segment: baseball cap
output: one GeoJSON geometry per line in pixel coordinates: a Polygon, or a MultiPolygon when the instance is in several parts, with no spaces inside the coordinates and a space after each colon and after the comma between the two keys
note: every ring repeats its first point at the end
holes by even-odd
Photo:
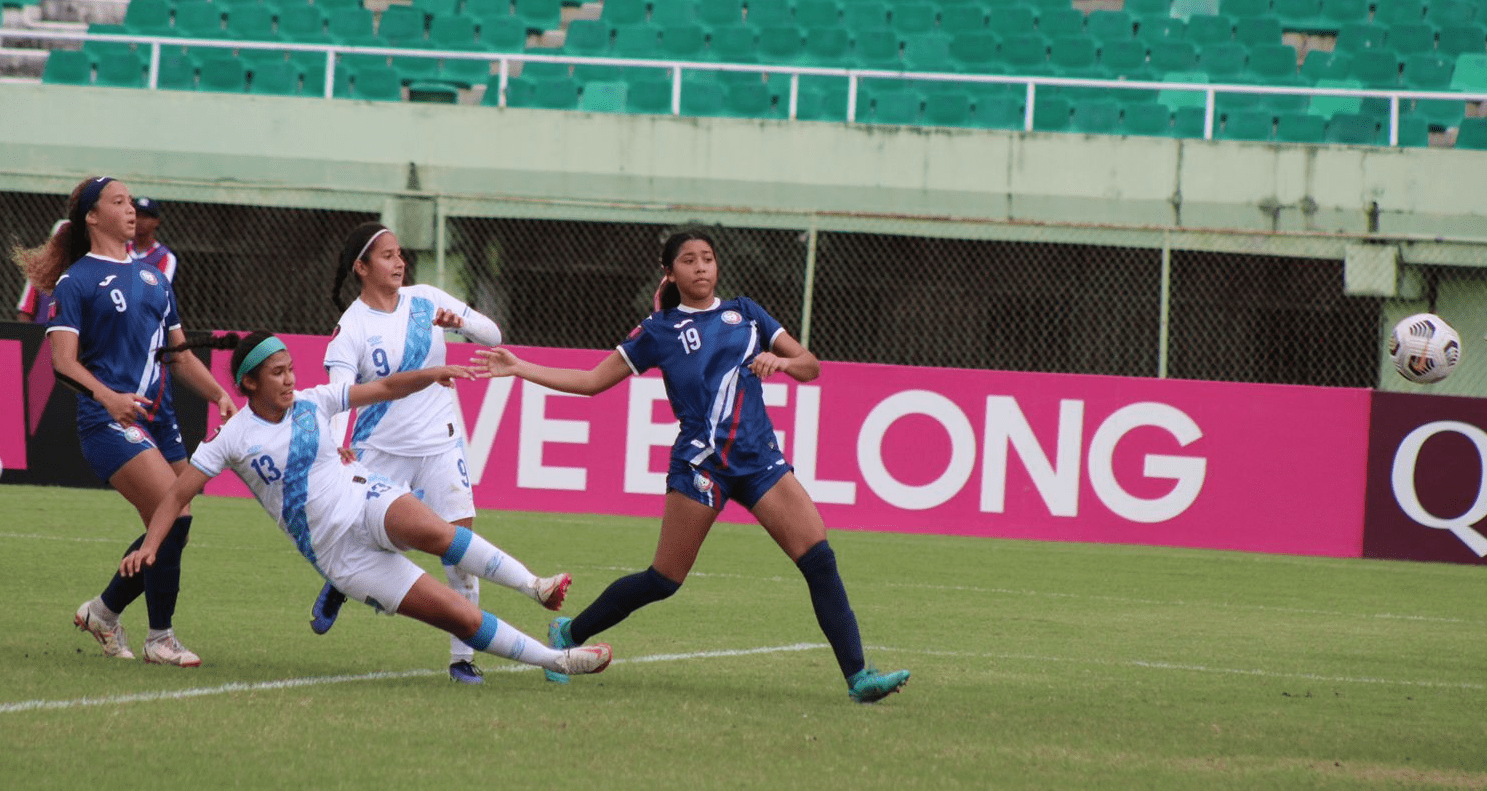
{"type": "Polygon", "coordinates": [[[161,204],[156,200],[146,197],[136,197],[133,202],[136,212],[157,218],[161,217],[161,204]]]}

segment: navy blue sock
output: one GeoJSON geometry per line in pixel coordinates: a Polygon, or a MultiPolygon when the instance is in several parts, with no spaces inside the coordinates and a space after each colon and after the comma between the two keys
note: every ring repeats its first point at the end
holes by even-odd
{"type": "MultiPolygon", "coordinates": [[[[137,574],[130,577],[123,577],[116,570],[112,579],[100,596],[103,604],[114,613],[122,613],[126,607],[139,597],[144,592],[144,584],[143,575],[137,574]]],[[[126,556],[139,548],[145,536],[141,534],[129,547],[124,554],[126,556]]]]}
{"type": "Polygon", "coordinates": [[[848,678],[866,666],[857,622],[838,571],[834,554],[827,541],[822,540],[799,558],[797,566],[805,577],[818,623],[833,649],[843,675],[848,678]]]}
{"type": "Polygon", "coordinates": [[[623,577],[613,582],[600,596],[570,623],[570,634],[576,644],[582,644],[592,637],[621,622],[633,612],[651,603],[665,599],[672,595],[680,588],[680,584],[669,579],[652,568],[623,577]]]}
{"type": "Polygon", "coordinates": [[[143,585],[151,629],[162,630],[171,628],[180,586],[180,564],[182,552],[187,541],[192,517],[184,515],[175,520],[169,533],[158,550],[154,564],[144,569],[143,585]]]}

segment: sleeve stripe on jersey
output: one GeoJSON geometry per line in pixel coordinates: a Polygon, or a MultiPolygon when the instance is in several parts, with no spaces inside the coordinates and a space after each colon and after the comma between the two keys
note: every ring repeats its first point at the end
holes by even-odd
{"type": "Polygon", "coordinates": [[[640,375],[640,372],[628,356],[622,346],[617,346],[616,349],[620,354],[622,358],[634,375],[640,375]]]}

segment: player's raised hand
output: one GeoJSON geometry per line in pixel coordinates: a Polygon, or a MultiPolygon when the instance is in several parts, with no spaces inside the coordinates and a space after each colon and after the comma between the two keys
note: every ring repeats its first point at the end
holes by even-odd
{"type": "Polygon", "coordinates": [[[478,349],[473,354],[479,361],[483,363],[489,376],[496,377],[501,377],[514,375],[517,367],[522,361],[513,353],[502,346],[489,349],[478,349]]]}
{"type": "Polygon", "coordinates": [[[441,307],[437,309],[436,314],[433,320],[433,325],[449,329],[458,329],[462,327],[464,323],[463,318],[453,312],[441,307]]]}

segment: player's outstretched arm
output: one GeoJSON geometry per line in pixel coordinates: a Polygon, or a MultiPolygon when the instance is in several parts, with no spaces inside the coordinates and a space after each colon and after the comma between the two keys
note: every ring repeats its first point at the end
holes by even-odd
{"type": "Polygon", "coordinates": [[[140,572],[143,568],[154,563],[158,549],[183,509],[200,493],[210,478],[198,468],[188,464],[170,488],[152,515],[143,541],[138,549],[126,555],[121,561],[119,569],[122,576],[128,577],[140,572]]]}
{"type": "Polygon", "coordinates": [[[350,407],[360,407],[379,402],[393,400],[410,395],[436,383],[448,387],[457,379],[473,379],[483,374],[483,370],[466,366],[446,365],[396,373],[382,379],[363,384],[354,385],[349,388],[350,407]]]}
{"type": "Polygon", "coordinates": [[[557,391],[580,395],[593,395],[603,392],[626,378],[631,372],[618,351],[612,353],[590,370],[551,367],[536,365],[519,358],[507,348],[475,350],[474,356],[485,364],[485,371],[492,377],[515,376],[557,391]]]}

